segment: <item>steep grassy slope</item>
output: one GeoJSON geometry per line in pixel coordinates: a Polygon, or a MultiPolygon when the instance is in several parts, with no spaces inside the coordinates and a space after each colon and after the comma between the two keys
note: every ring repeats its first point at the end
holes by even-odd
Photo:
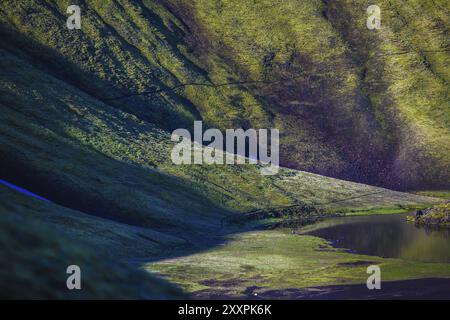
{"type": "Polygon", "coordinates": [[[65,234],[63,239],[77,243],[87,243],[99,253],[121,260],[133,258],[146,258],[166,255],[171,249],[188,247],[189,242],[181,237],[172,236],[153,230],[148,227],[140,227],[122,223],[113,220],[98,217],[64,207],[51,202],[40,201],[29,197],[2,185],[1,189],[2,199],[1,208],[6,217],[13,216],[17,217],[18,221],[27,220],[35,221],[37,227],[46,226],[65,234]]]}
{"type": "Polygon", "coordinates": [[[215,229],[220,218],[230,214],[222,209],[241,212],[290,205],[321,205],[332,208],[335,201],[341,208],[347,201],[353,208],[359,200],[363,206],[405,205],[431,201],[424,197],[409,195],[286,169],[282,169],[279,175],[271,177],[261,175],[257,167],[250,165],[239,166],[173,165],[169,157],[172,144],[169,134],[134,116],[104,104],[76,88],[32,66],[27,55],[15,55],[4,49],[1,54],[2,79],[0,85],[2,112],[0,116],[2,121],[1,131],[2,175],[8,180],[66,206],[129,223],[170,230],[185,226],[190,230],[215,229]]]}
{"type": "MultiPolygon", "coordinates": [[[[190,42],[201,66],[208,70],[212,80],[217,83],[223,82],[232,75],[236,81],[249,82],[247,89],[254,94],[272,117],[272,123],[283,132],[282,146],[284,163],[290,166],[362,181],[381,182],[392,187],[407,188],[446,185],[450,182],[449,137],[449,44],[448,40],[449,8],[448,1],[378,1],[382,11],[382,29],[378,31],[367,30],[366,25],[368,1],[201,1],[166,0],[167,5],[185,21],[191,31],[190,42]]],[[[250,117],[251,125],[266,124],[250,117]]],[[[242,103],[241,108],[252,114],[252,109],[242,103]]]]}
{"type": "Polygon", "coordinates": [[[152,245],[142,237],[146,234],[145,230],[122,230],[110,222],[96,221],[88,217],[83,219],[76,213],[53,204],[29,198],[14,191],[10,191],[4,186],[0,186],[0,193],[2,197],[0,204],[0,259],[2,266],[0,270],[0,298],[5,299],[152,299],[171,299],[184,297],[180,290],[166,282],[157,279],[117,261],[111,259],[112,254],[106,251],[114,249],[115,255],[123,253],[120,249],[136,250],[140,240],[148,254],[152,245]],[[81,290],[70,291],[66,287],[67,267],[74,264],[81,267],[81,290]],[[55,225],[65,226],[60,230],[54,230],[55,225]],[[49,225],[45,220],[52,221],[49,225]]]}
{"type": "Polygon", "coordinates": [[[365,26],[367,1],[245,1],[111,1],[81,2],[83,25],[81,30],[69,31],[64,24],[67,1],[3,1],[0,13],[2,38],[25,51],[55,75],[67,79],[76,86],[96,98],[164,128],[191,127],[193,119],[202,118],[209,125],[221,128],[248,127],[265,128],[274,126],[281,130],[282,163],[287,166],[358,181],[378,183],[397,188],[446,187],[450,182],[449,158],[448,23],[449,10],[447,1],[422,1],[418,2],[382,1],[382,30],[370,31],[365,26]]]}
{"type": "MultiPolygon", "coordinates": [[[[232,42],[203,32],[226,29],[220,19],[229,19],[229,8],[212,23],[202,10],[207,10],[214,18],[213,2],[194,3],[181,13],[177,6],[150,1],[82,1],[82,30],[68,31],[65,26],[67,1],[2,1],[0,10],[0,177],[51,200],[51,204],[34,201],[0,186],[2,226],[8,230],[2,240],[27,249],[32,246],[27,239],[16,238],[13,233],[28,235],[36,228],[42,250],[49,250],[49,255],[70,255],[78,249],[62,243],[60,247],[44,236],[48,228],[58,229],[66,241],[88,240],[87,251],[97,250],[110,260],[140,258],[147,261],[221,243],[225,235],[243,230],[226,222],[247,213],[264,217],[274,212],[302,215],[305,208],[332,213],[395,211],[431,204],[437,199],[403,193],[284,168],[275,176],[262,176],[256,166],[174,166],[170,160],[170,129],[191,126],[194,119],[203,118],[208,124],[221,127],[279,127],[283,132],[284,164],[339,176],[345,171],[355,172],[354,180],[363,180],[361,173],[374,164],[366,159],[382,151],[368,148],[373,135],[382,137],[388,130],[366,127],[367,117],[347,87],[338,90],[340,81],[352,82],[354,67],[344,51],[331,82],[311,91],[301,88],[301,96],[295,96],[306,80],[296,75],[297,68],[309,68],[314,86],[321,81],[320,71],[331,73],[333,59],[342,49],[331,50],[324,66],[318,61],[310,62],[309,53],[322,60],[321,43],[309,42],[309,52],[302,58],[294,54],[292,65],[285,70],[272,60],[286,59],[292,51],[266,62],[275,66],[264,81],[257,79],[265,69],[249,61],[250,70],[232,59],[261,58],[259,50],[252,54],[247,40],[239,38],[235,45],[249,47],[223,50],[214,47],[218,42],[231,47],[232,42]],[[320,97],[346,112],[338,111],[326,121],[320,114],[329,115],[322,109],[304,113],[282,111],[283,99],[291,99],[293,109],[320,97]],[[346,129],[341,120],[350,125],[350,133],[330,132],[330,123],[346,129]],[[33,222],[15,226],[14,219],[33,222]],[[359,162],[353,158],[365,153],[370,154],[359,162]],[[342,145],[348,145],[352,152],[341,152],[342,145]],[[284,88],[293,92],[291,98],[285,95],[284,88]]],[[[247,36],[263,47],[272,43],[264,26],[272,18],[291,20],[289,13],[294,2],[284,1],[279,9],[273,7],[273,18],[263,3],[245,9],[235,6],[235,23],[242,31],[245,17],[252,9],[260,12],[247,36]]],[[[313,29],[294,25],[277,31],[281,41],[287,45],[300,33],[307,34],[313,29]]],[[[22,257],[19,249],[1,256],[2,261],[15,260],[20,264],[40,266],[35,255],[22,257]]],[[[447,153],[429,169],[441,173],[443,178],[430,175],[433,183],[445,182],[447,153]]],[[[324,5],[306,2],[313,13],[324,5]]],[[[92,296],[110,296],[115,289],[111,288],[92,296]]],[[[93,256],[79,258],[84,262],[95,261],[93,256]]],[[[133,296],[135,292],[125,290],[123,297],[133,296]]],[[[436,125],[436,133],[446,134],[436,125]]],[[[434,95],[441,100],[441,91],[434,95]]],[[[54,292],[52,279],[49,291],[54,292]]],[[[438,123],[431,119],[430,127],[438,123]]],[[[0,282],[8,277],[3,273],[0,282]]]]}
{"type": "MultiPolygon", "coordinates": [[[[88,297],[134,297],[134,282],[117,270],[117,279],[101,292],[95,291],[100,282],[95,276],[104,265],[91,256],[78,257],[68,242],[87,242],[87,246],[107,259],[120,260],[140,259],[152,261],[161,257],[176,256],[223,242],[223,236],[239,230],[222,222],[229,218],[250,211],[274,212],[301,213],[304,206],[311,206],[331,212],[398,210],[434,202],[432,198],[411,195],[283,168],[275,177],[261,176],[258,168],[250,165],[240,166],[174,166],[169,159],[172,144],[168,133],[132,115],[105,104],[75,87],[47,73],[46,69],[35,65],[29,55],[17,50],[11,50],[6,46],[0,52],[0,65],[2,72],[0,82],[1,125],[0,130],[0,173],[2,178],[26,188],[59,204],[48,203],[32,199],[1,186],[1,227],[7,229],[2,240],[22,249],[3,252],[2,261],[14,261],[14,271],[3,274],[0,279],[16,292],[2,291],[2,295],[19,298],[23,285],[22,273],[29,275],[42,274],[42,282],[35,282],[29,297],[71,297],[68,292],[59,289],[61,279],[55,279],[56,275],[75,259],[94,275],[88,279],[92,286],[86,293],[88,297]],[[35,233],[42,245],[35,252],[30,242],[22,243],[22,235],[35,233]],[[56,245],[51,234],[41,229],[55,228],[66,240],[56,245]],[[50,266],[38,260],[42,249],[56,263],[50,266]],[[123,289],[119,286],[125,281],[131,286],[123,289]],[[15,225],[9,218],[17,220],[15,225]]],[[[167,297],[162,293],[156,292],[157,297],[167,297]]]]}

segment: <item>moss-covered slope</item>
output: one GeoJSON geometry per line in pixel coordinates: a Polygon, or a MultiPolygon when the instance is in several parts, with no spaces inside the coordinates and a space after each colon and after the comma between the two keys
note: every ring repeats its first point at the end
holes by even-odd
{"type": "Polygon", "coordinates": [[[446,227],[450,227],[450,200],[446,201],[446,202],[436,205],[431,208],[427,208],[426,210],[420,210],[416,212],[413,216],[409,216],[408,220],[417,224],[418,225],[423,225],[427,227],[435,228],[446,227]]]}
{"type": "Polygon", "coordinates": [[[449,186],[449,162],[448,19],[448,1],[379,1],[382,10],[382,30],[375,31],[366,29],[368,1],[232,1],[182,1],[176,0],[146,1],[96,1],[80,2],[82,13],[82,29],[69,31],[65,26],[67,1],[22,1],[3,1],[0,13],[2,37],[8,45],[24,51],[54,74],[67,80],[96,98],[164,128],[191,127],[193,119],[202,118],[209,125],[221,128],[276,127],[281,130],[282,163],[287,166],[358,181],[378,183],[397,188],[412,188],[449,186]]]}
{"type": "MultiPolygon", "coordinates": [[[[148,1],[80,1],[83,29],[70,31],[65,26],[67,1],[1,1],[0,13],[0,178],[52,200],[50,204],[31,200],[1,186],[0,226],[7,228],[1,241],[24,249],[5,253],[0,260],[24,264],[31,275],[39,269],[39,250],[49,250],[48,256],[72,255],[71,246],[57,246],[51,235],[38,227],[58,229],[68,241],[86,240],[91,251],[100,250],[107,260],[142,258],[149,260],[193,250],[199,245],[213,245],[238,228],[225,223],[228,218],[251,212],[310,206],[330,212],[397,210],[434,203],[436,199],[403,193],[285,168],[276,176],[262,176],[256,166],[174,166],[170,160],[170,129],[190,127],[195,119],[203,119],[208,125],[222,128],[277,127],[282,133],[283,165],[361,181],[397,181],[407,186],[447,184],[448,174],[446,88],[440,84],[446,76],[445,62],[435,58],[440,80],[421,69],[424,78],[407,74],[427,86],[429,109],[416,109],[417,118],[403,118],[399,123],[392,115],[400,104],[390,96],[396,87],[369,89],[383,101],[376,112],[365,91],[366,80],[360,78],[360,56],[368,60],[372,53],[355,53],[347,47],[342,17],[336,16],[332,24],[333,6],[313,1],[268,3],[226,2],[193,2],[189,4],[148,1]],[[27,238],[35,228],[41,245],[31,257],[25,252],[34,246],[29,241],[13,235],[16,229],[27,238]],[[15,226],[14,219],[31,222],[15,226]],[[409,168],[407,160],[414,164],[417,172],[409,168]],[[411,129],[422,125],[420,132],[411,129]]],[[[92,295],[96,297],[111,296],[116,287],[92,295]]],[[[401,100],[404,108],[398,117],[408,114],[407,100],[401,100]]],[[[33,297],[59,296],[55,294],[32,292],[33,297]]],[[[50,272],[48,292],[56,290],[50,272]]],[[[407,92],[398,98],[416,100],[407,92]]],[[[123,298],[135,295],[125,290],[123,298]]],[[[6,272],[0,281],[8,280],[6,272]]]]}
{"type": "MultiPolygon", "coordinates": [[[[244,88],[253,94],[270,117],[271,123],[282,130],[283,162],[290,166],[362,181],[379,182],[392,187],[409,188],[446,185],[450,182],[449,135],[449,44],[448,40],[449,8],[447,1],[377,1],[382,11],[382,29],[373,31],[366,27],[368,1],[232,1],[167,1],[167,5],[179,14],[193,33],[189,43],[196,48],[195,55],[216,83],[225,82],[231,76],[236,81],[248,82],[244,88]]],[[[242,110],[255,117],[246,117],[254,127],[266,123],[256,117],[260,113],[242,99],[238,99],[242,110]]]]}

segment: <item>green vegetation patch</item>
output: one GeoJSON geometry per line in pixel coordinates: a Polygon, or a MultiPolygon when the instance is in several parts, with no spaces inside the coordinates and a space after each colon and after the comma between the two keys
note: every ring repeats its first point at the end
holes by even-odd
{"type": "Polygon", "coordinates": [[[414,222],[415,224],[422,225],[430,227],[450,227],[450,201],[447,202],[433,206],[434,207],[423,210],[424,211],[420,210],[415,213],[415,215],[408,217],[408,221],[414,222]]]}
{"type": "Polygon", "coordinates": [[[198,293],[205,291],[221,293],[238,297],[245,295],[246,288],[256,286],[261,291],[339,284],[350,284],[365,283],[368,276],[366,272],[367,264],[375,264],[381,266],[383,281],[429,277],[450,277],[450,270],[447,264],[435,263],[420,263],[404,261],[399,259],[385,259],[371,256],[352,254],[332,247],[324,240],[313,236],[295,235],[280,230],[243,233],[230,237],[228,242],[222,246],[204,252],[175,259],[164,260],[159,262],[145,265],[145,269],[157,274],[162,275],[181,286],[189,292],[198,293]]]}
{"type": "Polygon", "coordinates": [[[415,191],[411,193],[429,197],[440,198],[446,200],[450,200],[450,190],[425,190],[421,191],[415,191]]]}
{"type": "MultiPolygon", "coordinates": [[[[11,192],[4,186],[0,186],[2,201],[0,205],[0,283],[0,299],[173,299],[185,297],[181,290],[167,282],[149,275],[115,259],[109,250],[115,249],[115,253],[122,257],[127,246],[133,243],[132,238],[137,236],[138,232],[126,232],[126,226],[121,227],[102,220],[90,221],[90,217],[83,217],[81,213],[76,214],[53,204],[34,199],[29,200],[15,191],[11,192]],[[66,281],[69,276],[66,272],[68,265],[78,265],[81,270],[81,290],[67,290],[66,281]],[[13,202],[9,203],[2,200],[12,197],[13,202]],[[21,210],[14,210],[19,205],[21,210]]],[[[142,235],[146,230],[141,230],[142,235]]],[[[133,242],[138,245],[138,241],[133,242]]]]}

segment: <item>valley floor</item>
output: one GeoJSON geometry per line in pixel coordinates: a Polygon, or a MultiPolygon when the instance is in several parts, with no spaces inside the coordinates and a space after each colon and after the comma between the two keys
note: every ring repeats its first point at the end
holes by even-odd
{"type": "Polygon", "coordinates": [[[450,279],[438,280],[424,280],[408,282],[402,280],[425,278],[450,278],[450,266],[446,263],[425,263],[355,254],[331,247],[328,242],[318,237],[292,234],[284,230],[268,230],[264,231],[255,231],[231,236],[228,242],[216,248],[192,255],[146,264],[145,269],[160,275],[181,286],[196,298],[294,298],[311,298],[315,299],[330,298],[402,298],[410,288],[416,288],[422,297],[444,293],[448,296],[450,291],[450,279]],[[379,265],[382,271],[382,284],[386,284],[378,295],[365,288],[368,275],[366,271],[368,265],[379,265]],[[441,283],[432,290],[427,284],[441,283]]]}
{"type": "MultiPolygon", "coordinates": [[[[383,283],[381,290],[368,290],[365,284],[343,285],[312,287],[300,289],[272,290],[267,291],[256,296],[252,290],[248,290],[247,295],[242,297],[244,299],[278,299],[301,300],[336,300],[363,299],[367,300],[380,299],[386,300],[397,299],[406,299],[410,300],[417,299],[447,300],[450,299],[450,279],[438,278],[427,278],[421,279],[390,281],[383,283]]],[[[210,292],[202,292],[194,295],[194,299],[231,299],[236,297],[223,295],[216,295],[210,292]]]]}

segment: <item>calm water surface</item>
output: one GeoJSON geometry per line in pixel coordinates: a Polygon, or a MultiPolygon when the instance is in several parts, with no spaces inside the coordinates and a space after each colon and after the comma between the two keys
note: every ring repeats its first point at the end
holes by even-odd
{"type": "Polygon", "coordinates": [[[445,262],[450,263],[450,229],[432,230],[422,227],[418,227],[413,224],[406,221],[406,214],[400,215],[380,215],[360,217],[351,217],[335,218],[323,221],[316,226],[321,228],[306,233],[308,234],[320,237],[332,242],[333,246],[348,249],[352,252],[391,258],[399,258],[410,260],[428,262],[445,262]]]}

